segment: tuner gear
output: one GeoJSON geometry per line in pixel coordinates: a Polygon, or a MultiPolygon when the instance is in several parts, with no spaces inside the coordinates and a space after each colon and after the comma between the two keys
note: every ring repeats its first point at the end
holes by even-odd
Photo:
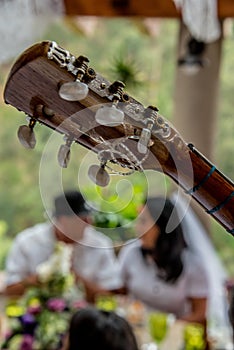
{"type": "Polygon", "coordinates": [[[150,107],[146,108],[143,115],[145,118],[146,127],[142,129],[142,130],[137,146],[139,153],[146,154],[150,145],[151,135],[152,131],[155,121],[156,115],[157,117],[158,108],[153,106],[148,106],[150,107]]]}
{"type": "Polygon", "coordinates": [[[116,107],[118,107],[119,100],[120,101],[127,102],[128,100],[128,95],[123,93],[123,89],[126,85],[122,82],[120,81],[116,81],[110,85],[108,89],[111,94],[113,95],[112,98],[112,106],[104,106],[99,109],[96,113],[95,118],[98,123],[102,125],[111,126],[113,127],[119,125],[124,122],[124,112],[116,107]]]}
{"type": "Polygon", "coordinates": [[[58,46],[56,42],[51,42],[47,55],[48,59],[54,60],[59,63],[61,67],[66,67],[68,71],[75,75],[76,77],[75,81],[71,82],[66,82],[62,84],[59,89],[59,96],[63,99],[69,101],[79,101],[84,99],[87,97],[89,89],[86,83],[90,82],[91,80],[95,78],[96,74],[94,70],[88,67],[89,59],[85,56],[80,56],[76,58],[67,51],[58,46]]]}
{"type": "Polygon", "coordinates": [[[73,65],[78,68],[77,69],[77,76],[76,80],[72,82],[68,82],[61,85],[59,91],[59,96],[63,99],[69,101],[78,101],[82,100],[87,97],[88,93],[88,87],[86,83],[82,82],[82,80],[87,71],[88,67],[87,63],[90,62],[88,58],[84,56],[80,56],[74,61],[73,65]]]}

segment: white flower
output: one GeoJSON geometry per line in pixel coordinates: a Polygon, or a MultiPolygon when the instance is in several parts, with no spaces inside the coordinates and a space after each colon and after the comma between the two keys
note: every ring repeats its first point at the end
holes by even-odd
{"type": "Polygon", "coordinates": [[[36,270],[39,280],[43,283],[48,282],[52,277],[55,273],[59,273],[65,276],[69,274],[70,270],[71,262],[72,250],[72,246],[70,245],[65,244],[61,242],[58,242],[55,248],[54,252],[48,260],[44,262],[39,265],[38,266],[36,270]]]}

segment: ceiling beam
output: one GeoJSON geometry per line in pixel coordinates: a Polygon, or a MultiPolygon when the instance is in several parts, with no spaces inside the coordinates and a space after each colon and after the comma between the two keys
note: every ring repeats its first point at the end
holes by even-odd
{"type": "MultiPolygon", "coordinates": [[[[96,0],[64,0],[66,13],[68,15],[93,16],[104,16],[108,17],[121,16],[137,16],[150,17],[173,18],[179,18],[181,14],[176,8],[173,0],[104,0],[98,1],[96,0]]],[[[234,17],[234,0],[218,0],[218,12],[219,18],[234,17]]]]}
{"type": "Polygon", "coordinates": [[[143,0],[103,0],[99,1],[95,0],[64,0],[65,4],[66,12],[69,15],[85,15],[106,16],[110,17],[115,16],[135,16],[158,17],[178,17],[179,15],[174,4],[173,0],[143,0]]]}

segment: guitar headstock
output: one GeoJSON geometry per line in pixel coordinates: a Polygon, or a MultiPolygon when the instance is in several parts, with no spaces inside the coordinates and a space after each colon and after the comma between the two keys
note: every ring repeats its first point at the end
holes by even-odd
{"type": "Polygon", "coordinates": [[[106,185],[110,177],[104,168],[112,168],[112,164],[120,165],[124,169],[123,173],[127,174],[137,170],[152,169],[162,171],[170,175],[176,172],[175,159],[182,162],[188,153],[188,147],[177,132],[158,112],[156,107],[150,106],[146,108],[139,102],[125,92],[123,83],[119,81],[112,83],[107,80],[90,67],[88,58],[84,56],[76,57],[53,42],[43,42],[34,45],[23,53],[14,64],[8,78],[4,93],[5,102],[24,112],[29,118],[29,124],[20,127],[18,134],[21,143],[29,148],[35,147],[34,125],[39,122],[65,135],[65,143],[59,150],[58,159],[61,166],[66,167],[69,159],[71,143],[76,142],[96,152],[100,163],[100,167],[91,165],[89,175],[98,185],[106,185]]]}

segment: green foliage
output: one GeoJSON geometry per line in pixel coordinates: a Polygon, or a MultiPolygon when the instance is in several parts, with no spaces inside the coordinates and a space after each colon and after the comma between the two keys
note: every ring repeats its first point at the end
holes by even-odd
{"type": "MultiPolygon", "coordinates": [[[[147,191],[148,184],[143,173],[137,173],[125,178],[116,175],[112,177],[109,185],[103,188],[97,186],[88,179],[85,179],[83,189],[84,190],[86,199],[93,210],[93,215],[95,224],[98,228],[98,230],[102,231],[117,243],[133,237],[134,233],[132,229],[132,222],[136,217],[137,213],[137,209],[142,202],[147,191]]],[[[88,170],[83,169],[82,173],[86,173],[88,170]]],[[[73,184],[76,179],[73,178],[73,184]]],[[[82,184],[80,180],[80,186],[82,184]]]]}
{"type": "Polygon", "coordinates": [[[0,207],[1,215],[1,219],[5,220],[8,226],[8,234],[12,235],[17,232],[20,228],[27,226],[38,220],[42,220],[43,207],[40,201],[40,194],[38,186],[38,166],[40,162],[41,154],[41,140],[48,133],[48,129],[44,128],[37,136],[39,146],[33,151],[27,150],[20,146],[15,134],[19,125],[24,123],[25,119],[22,114],[15,111],[7,106],[2,106],[0,113],[0,119],[5,127],[0,129],[0,137],[2,142],[2,146],[0,150],[1,164],[0,179],[1,185],[0,207]]]}
{"type": "Polygon", "coordinates": [[[0,240],[3,236],[3,234],[4,236],[7,231],[7,228],[8,226],[6,222],[2,220],[0,220],[0,240]]]}
{"type": "Polygon", "coordinates": [[[125,83],[127,87],[138,88],[144,84],[138,77],[139,73],[139,69],[136,62],[133,57],[129,56],[131,55],[122,54],[121,56],[115,58],[113,62],[112,72],[116,79],[121,81],[125,83]]]}
{"type": "Polygon", "coordinates": [[[233,54],[233,37],[227,37],[224,42],[223,49],[223,53],[221,69],[220,80],[220,87],[219,108],[220,112],[217,124],[217,145],[215,149],[215,154],[221,168],[224,173],[232,179],[234,179],[234,165],[233,158],[234,154],[233,147],[234,114],[233,109],[233,101],[234,79],[233,75],[229,73],[234,71],[234,62],[231,58],[233,54]]]}
{"type": "Polygon", "coordinates": [[[5,234],[1,234],[0,239],[1,252],[0,253],[0,270],[2,270],[4,269],[6,257],[10,248],[12,243],[12,239],[10,238],[5,234]]]}

